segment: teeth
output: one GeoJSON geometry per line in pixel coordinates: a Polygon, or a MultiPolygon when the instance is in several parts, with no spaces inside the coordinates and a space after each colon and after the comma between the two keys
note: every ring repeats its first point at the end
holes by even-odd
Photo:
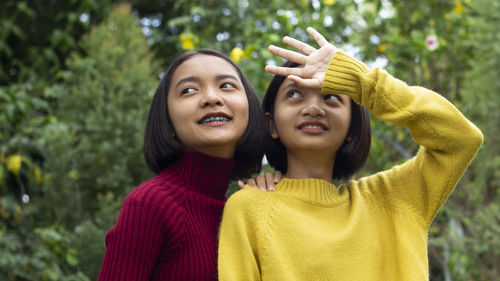
{"type": "Polygon", "coordinates": [[[324,130],[323,129],[323,127],[322,126],[312,125],[307,125],[301,128],[305,128],[318,129],[324,130]]]}
{"type": "Polygon", "coordinates": [[[210,118],[203,119],[200,123],[200,124],[216,122],[225,122],[230,121],[230,118],[226,117],[208,117],[210,118]]]}

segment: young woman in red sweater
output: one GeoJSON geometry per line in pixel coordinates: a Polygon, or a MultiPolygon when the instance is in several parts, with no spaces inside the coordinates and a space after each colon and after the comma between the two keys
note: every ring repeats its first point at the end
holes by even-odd
{"type": "Polygon", "coordinates": [[[214,50],[203,49],[184,53],[173,62],[160,82],[153,99],[145,129],[144,152],[147,164],[157,175],[134,189],[125,199],[116,224],[105,236],[106,252],[98,280],[177,280],[216,280],[217,236],[229,180],[244,178],[260,171],[265,130],[264,118],[256,92],[239,67],[226,56],[214,50]]]}

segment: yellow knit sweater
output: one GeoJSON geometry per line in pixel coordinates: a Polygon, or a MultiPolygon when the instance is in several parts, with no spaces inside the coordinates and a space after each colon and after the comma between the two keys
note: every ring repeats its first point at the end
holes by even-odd
{"type": "Polygon", "coordinates": [[[409,127],[414,138],[420,145],[417,155],[403,164],[373,175],[349,182],[338,187],[319,179],[283,179],[276,187],[276,192],[263,192],[254,188],[247,187],[231,196],[226,205],[220,232],[219,259],[219,280],[287,280],[429,280],[427,249],[428,229],[435,215],[457,183],[482,143],[483,137],[480,131],[443,97],[425,88],[408,86],[380,69],[368,70],[365,65],[339,51],[330,62],[324,81],[322,92],[348,94],[356,101],[372,111],[378,119],[409,127]]]}

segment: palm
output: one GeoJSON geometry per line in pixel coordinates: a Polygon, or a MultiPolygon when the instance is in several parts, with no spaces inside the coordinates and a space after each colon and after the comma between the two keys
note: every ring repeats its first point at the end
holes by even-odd
{"type": "Polygon", "coordinates": [[[329,63],[336,51],[336,47],[326,41],[324,37],[312,28],[308,28],[308,33],[314,38],[321,48],[317,49],[305,43],[289,37],[284,37],[283,42],[299,50],[301,53],[296,52],[273,46],[270,46],[269,50],[273,53],[283,58],[298,63],[302,67],[294,68],[271,66],[266,66],[266,71],[275,74],[283,76],[287,76],[300,86],[310,88],[320,89],[323,82],[325,73],[329,63]]]}
{"type": "Polygon", "coordinates": [[[320,86],[323,82],[325,73],[327,69],[329,63],[332,57],[336,50],[334,46],[329,44],[322,47],[308,56],[304,65],[302,78],[315,80],[320,86]]]}

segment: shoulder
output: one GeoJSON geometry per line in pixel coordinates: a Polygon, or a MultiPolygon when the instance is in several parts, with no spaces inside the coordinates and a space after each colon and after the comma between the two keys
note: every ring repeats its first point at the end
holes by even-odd
{"type": "Polygon", "coordinates": [[[268,192],[263,191],[257,188],[254,188],[250,186],[246,185],[244,188],[238,191],[231,195],[227,201],[226,206],[230,205],[231,206],[250,206],[255,205],[258,201],[267,199],[268,192]]]}
{"type": "Polygon", "coordinates": [[[123,204],[123,208],[127,206],[133,206],[142,207],[154,211],[161,209],[170,209],[179,207],[184,203],[185,194],[182,189],[167,181],[161,179],[160,177],[156,176],[139,185],[130,192],[126,197],[123,204]]]}
{"type": "Polygon", "coordinates": [[[153,178],[136,187],[132,192],[126,196],[121,207],[116,224],[110,231],[111,235],[125,231],[139,232],[150,235],[167,232],[172,234],[175,233],[182,234],[184,230],[181,226],[184,226],[181,222],[185,220],[185,200],[181,192],[175,192],[176,188],[166,187],[153,178]]]}
{"type": "Polygon", "coordinates": [[[225,239],[227,239],[227,233],[246,233],[240,235],[255,236],[249,233],[260,232],[263,228],[265,223],[268,219],[269,212],[268,208],[271,196],[269,196],[271,192],[267,192],[248,186],[247,186],[232,195],[228,200],[224,208],[223,217],[221,225],[221,233],[226,234],[225,239]]]}
{"type": "Polygon", "coordinates": [[[226,203],[224,210],[225,216],[229,213],[235,215],[239,214],[247,217],[254,216],[264,208],[270,198],[270,192],[266,192],[256,188],[251,187],[247,185],[242,189],[236,192],[230,196],[226,203]]]}

